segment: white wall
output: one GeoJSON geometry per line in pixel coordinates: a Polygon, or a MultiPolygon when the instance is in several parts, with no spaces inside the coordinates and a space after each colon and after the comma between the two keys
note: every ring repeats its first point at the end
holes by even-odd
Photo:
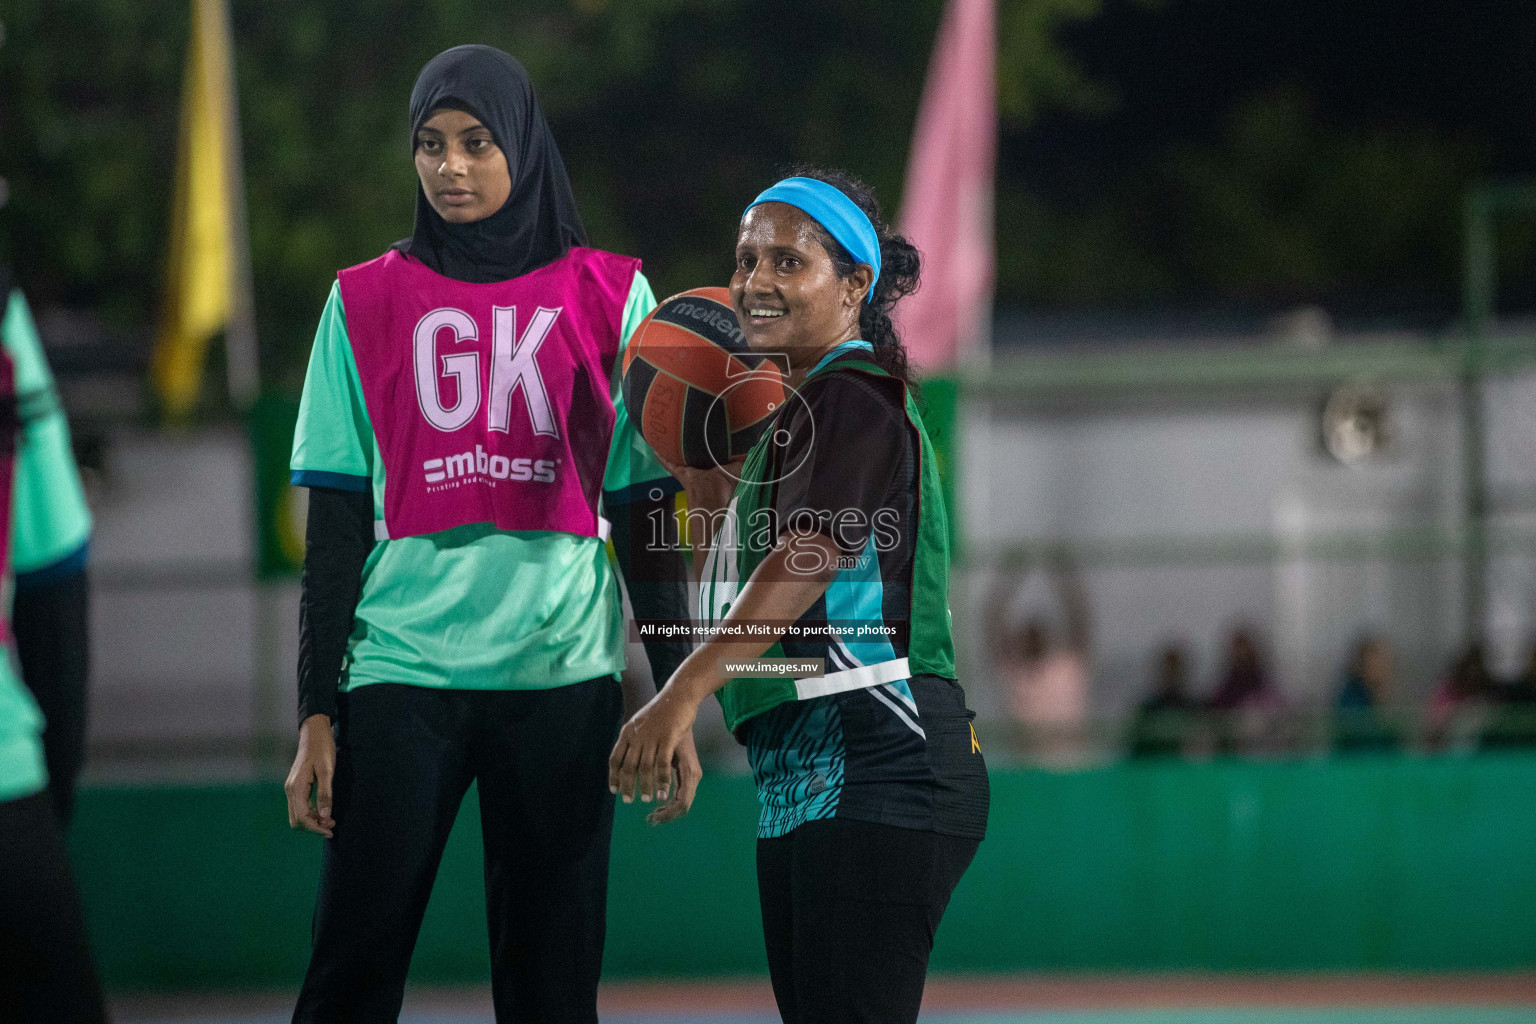
{"type": "MultiPolygon", "coordinates": [[[[1394,440],[1385,456],[1357,467],[1342,466],[1322,451],[1315,398],[1249,403],[1096,403],[1046,411],[998,401],[977,404],[963,418],[961,513],[969,549],[982,564],[963,581],[955,605],[968,635],[966,668],[982,685],[972,687],[978,707],[992,707],[988,660],[977,657],[982,603],[998,599],[997,579],[986,567],[989,553],[1015,542],[1066,541],[1090,553],[1108,543],[1262,539],[1295,548],[1321,537],[1421,528],[1457,530],[1463,520],[1459,411],[1453,387],[1389,386],[1394,440]]],[[[1181,640],[1195,657],[1191,669],[1197,690],[1212,684],[1223,633],[1241,621],[1258,626],[1284,692],[1300,702],[1328,700],[1355,638],[1367,630],[1385,634],[1396,646],[1406,695],[1427,691],[1458,641],[1462,617],[1462,572],[1456,558],[1296,558],[1223,560],[1164,559],[1103,560],[1081,571],[1091,608],[1098,707],[1107,714],[1130,708],[1149,684],[1155,652],[1169,640],[1181,640]]],[[[1521,487],[1536,496],[1536,376],[1500,381],[1489,387],[1490,476],[1497,494],[1521,487]]],[[[1529,640],[1536,603],[1536,559],[1501,557],[1491,566],[1493,616],[1520,647],[1529,640]]],[[[1009,600],[1012,617],[1043,613],[1060,623],[1059,602],[1047,575],[1035,572],[1009,600]]]]}
{"type": "Polygon", "coordinates": [[[287,628],[267,629],[272,641],[258,643],[258,594],[253,582],[253,473],[244,436],[234,429],[181,435],[125,429],[110,436],[105,474],[89,479],[89,495],[96,521],[91,554],[91,742],[98,747],[146,746],[156,740],[242,741],[250,735],[256,712],[256,674],[264,659],[277,671],[290,707],[297,645],[297,586],[276,587],[266,612],[287,628]]]}

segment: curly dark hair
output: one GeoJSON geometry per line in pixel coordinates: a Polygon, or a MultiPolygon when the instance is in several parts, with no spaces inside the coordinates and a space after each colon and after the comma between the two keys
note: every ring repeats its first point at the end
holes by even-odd
{"type": "MultiPolygon", "coordinates": [[[[860,330],[862,339],[871,343],[875,363],[911,387],[915,387],[905,348],[891,318],[891,311],[900,299],[915,292],[920,285],[921,257],[917,249],[904,237],[895,233],[882,218],[878,201],[870,187],[846,171],[799,165],[787,169],[786,175],[816,179],[836,187],[866,214],[878,235],[882,267],[872,300],[864,303],[860,312],[860,330]]],[[[846,278],[859,266],[850,253],[820,225],[813,222],[816,233],[828,253],[839,276],[846,278]]]]}

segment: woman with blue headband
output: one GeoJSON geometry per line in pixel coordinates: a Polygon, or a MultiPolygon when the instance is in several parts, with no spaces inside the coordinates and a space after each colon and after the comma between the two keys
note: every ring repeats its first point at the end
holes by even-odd
{"type": "Polygon", "coordinates": [[[683,662],[659,694],[624,727],[610,760],[610,785],[627,801],[665,799],[675,752],[687,740],[700,702],[717,692],[729,725],[749,753],[761,802],[757,863],[764,933],[775,997],[785,1022],[916,1021],[935,927],[984,835],[989,798],[985,767],[955,670],[948,605],[948,533],[932,447],[914,406],[904,350],[889,314],[897,301],[917,288],[920,258],[914,247],[885,228],[870,190],[845,174],[805,171],[764,191],[742,216],[730,292],[743,331],[752,349],[781,357],[795,392],[744,462],[708,472],[668,466],[687,488],[701,613],[718,632],[683,662]]]}

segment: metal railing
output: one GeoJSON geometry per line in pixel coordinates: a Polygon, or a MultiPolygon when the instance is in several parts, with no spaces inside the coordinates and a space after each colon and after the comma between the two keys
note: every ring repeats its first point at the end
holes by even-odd
{"type": "Polygon", "coordinates": [[[1493,699],[1471,700],[1442,716],[1424,709],[1332,710],[1301,708],[1218,711],[1196,708],[1160,711],[1052,727],[1030,726],[999,720],[977,722],[977,731],[987,756],[1001,763],[1021,763],[1063,768],[1087,767],[1125,759],[1205,759],[1229,756],[1269,759],[1315,759],[1321,757],[1371,755],[1465,755],[1522,750],[1536,752],[1536,703],[1508,703],[1493,699]]]}

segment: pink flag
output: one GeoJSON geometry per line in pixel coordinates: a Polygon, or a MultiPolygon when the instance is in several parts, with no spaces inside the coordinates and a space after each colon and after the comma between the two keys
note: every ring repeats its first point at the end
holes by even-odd
{"type": "Polygon", "coordinates": [[[898,306],[896,313],[912,361],[924,370],[943,370],[965,357],[986,353],[994,277],[993,197],[997,126],[995,77],[996,21],[994,0],[948,0],[931,62],[916,125],[898,228],[923,254],[921,289],[898,306]]]}

